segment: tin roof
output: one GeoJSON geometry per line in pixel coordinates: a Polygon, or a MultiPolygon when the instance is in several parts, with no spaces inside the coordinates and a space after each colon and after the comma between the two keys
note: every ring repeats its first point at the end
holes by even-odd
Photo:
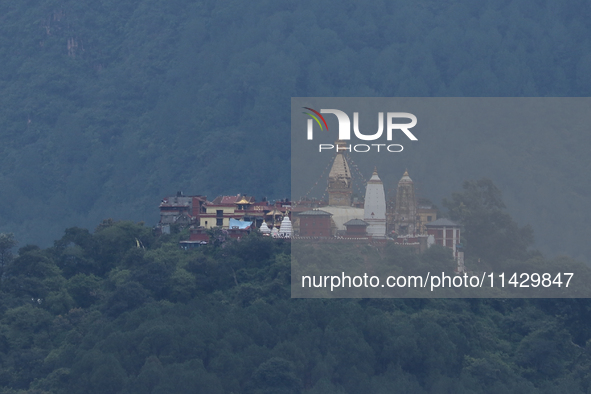
{"type": "Polygon", "coordinates": [[[318,209],[314,210],[311,210],[298,213],[298,216],[332,216],[332,214],[328,212],[321,210],[316,210],[318,209]]]}
{"type": "Polygon", "coordinates": [[[366,222],[362,220],[358,219],[353,219],[343,224],[346,226],[351,226],[351,225],[355,226],[355,225],[359,226],[364,225],[362,226],[366,226],[370,225],[366,222]]]}
{"type": "Polygon", "coordinates": [[[238,195],[234,196],[218,196],[209,204],[214,205],[232,205],[241,197],[238,195]]]}
{"type": "Polygon", "coordinates": [[[439,227],[437,226],[444,227],[442,226],[449,227],[461,227],[458,224],[446,218],[441,218],[434,221],[430,222],[425,225],[428,227],[439,227]]]}

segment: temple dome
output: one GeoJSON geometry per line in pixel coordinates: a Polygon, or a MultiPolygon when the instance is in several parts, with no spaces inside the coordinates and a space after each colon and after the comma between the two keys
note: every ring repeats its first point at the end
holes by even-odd
{"type": "Polygon", "coordinates": [[[282,221],[280,227],[279,232],[279,236],[283,237],[290,238],[292,234],[292,225],[290,220],[288,216],[285,216],[282,221]]]}
{"type": "Polygon", "coordinates": [[[271,231],[267,225],[266,222],[263,221],[262,225],[260,227],[259,231],[263,234],[270,234],[271,232],[271,231]]]}

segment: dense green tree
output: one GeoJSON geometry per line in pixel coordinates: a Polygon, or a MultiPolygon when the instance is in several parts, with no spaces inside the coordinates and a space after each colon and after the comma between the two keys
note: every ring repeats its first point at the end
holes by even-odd
{"type": "Polygon", "coordinates": [[[131,393],[136,394],[140,394],[147,393],[151,394],[156,387],[164,379],[164,368],[157,356],[151,356],[147,358],[145,363],[137,377],[134,381],[132,386],[131,393]]]}
{"type": "Polygon", "coordinates": [[[8,233],[10,234],[1,233],[0,236],[0,287],[4,279],[5,272],[8,265],[12,262],[13,258],[12,249],[17,245],[17,241],[14,238],[14,234],[8,233]]]}
{"type": "Polygon", "coordinates": [[[111,315],[116,316],[123,312],[132,310],[143,304],[149,300],[149,294],[138,282],[130,281],[117,288],[107,301],[106,308],[106,312],[111,315]]]}
{"type": "Polygon", "coordinates": [[[7,273],[10,290],[16,294],[29,297],[38,303],[42,303],[44,298],[52,291],[58,291],[63,283],[63,278],[59,269],[53,260],[50,254],[35,246],[28,245],[19,249],[19,255],[9,267],[7,273]]]}
{"type": "Polygon", "coordinates": [[[99,298],[100,288],[100,278],[93,275],[77,274],[68,280],[66,287],[67,290],[79,306],[83,308],[87,308],[95,302],[99,298]]]}
{"type": "Polygon", "coordinates": [[[251,382],[247,388],[246,392],[254,394],[269,394],[273,393],[282,394],[296,394],[301,393],[301,382],[295,374],[294,367],[289,361],[279,358],[271,358],[259,366],[253,374],[251,382]]]}
{"type": "MultiPolygon", "coordinates": [[[[216,245],[205,245],[195,250],[181,250],[178,245],[183,233],[154,237],[144,225],[106,220],[93,233],[73,228],[46,250],[30,244],[20,249],[5,273],[5,286],[0,289],[0,392],[95,393],[239,393],[308,393],[391,392],[428,393],[451,392],[482,393],[586,392],[589,387],[591,332],[587,327],[589,302],[585,300],[473,299],[291,299],[290,294],[290,242],[254,235],[216,245]]],[[[361,263],[360,254],[386,262],[392,274],[401,269],[450,271],[454,265],[449,249],[433,247],[422,253],[392,244],[384,249],[360,246],[346,250],[354,265],[361,263]]],[[[454,196],[461,212],[470,220],[507,215],[491,182],[475,183],[454,196]]],[[[572,259],[547,260],[541,253],[534,256],[517,247],[504,253],[512,267],[572,266],[572,259]]],[[[327,258],[333,249],[320,250],[315,258],[327,258]]],[[[314,249],[301,257],[314,258],[314,249]]]]}
{"type": "Polygon", "coordinates": [[[462,235],[466,242],[466,254],[473,259],[482,258],[485,263],[498,263],[510,258],[522,259],[526,256],[528,247],[533,244],[533,231],[530,226],[520,227],[505,210],[505,206],[502,200],[501,191],[488,179],[484,178],[479,180],[463,182],[463,192],[454,192],[450,200],[444,199],[443,206],[447,208],[451,219],[459,222],[465,230],[462,235]]]}

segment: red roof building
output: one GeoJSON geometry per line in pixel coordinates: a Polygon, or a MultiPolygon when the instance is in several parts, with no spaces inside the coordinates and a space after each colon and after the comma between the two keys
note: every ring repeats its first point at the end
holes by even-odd
{"type": "Polygon", "coordinates": [[[362,220],[358,219],[353,219],[343,224],[346,226],[345,237],[352,237],[356,238],[363,237],[367,237],[367,229],[368,223],[362,220]]]}
{"type": "Polygon", "coordinates": [[[302,212],[297,215],[299,220],[299,236],[304,237],[333,237],[332,230],[331,213],[316,209],[302,212]]]}

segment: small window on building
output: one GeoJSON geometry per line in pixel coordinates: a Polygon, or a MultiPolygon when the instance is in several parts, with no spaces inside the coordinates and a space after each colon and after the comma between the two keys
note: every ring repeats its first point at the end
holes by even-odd
{"type": "Polygon", "coordinates": [[[223,226],[223,220],[222,218],[218,218],[217,220],[216,218],[216,226],[223,226]]]}
{"type": "Polygon", "coordinates": [[[223,217],[223,210],[216,210],[216,216],[219,217],[223,217]]]}
{"type": "Polygon", "coordinates": [[[427,221],[430,222],[432,221],[432,216],[427,216],[427,221]]]}
{"type": "Polygon", "coordinates": [[[205,221],[205,226],[207,226],[208,222],[209,221],[205,221]]]}

